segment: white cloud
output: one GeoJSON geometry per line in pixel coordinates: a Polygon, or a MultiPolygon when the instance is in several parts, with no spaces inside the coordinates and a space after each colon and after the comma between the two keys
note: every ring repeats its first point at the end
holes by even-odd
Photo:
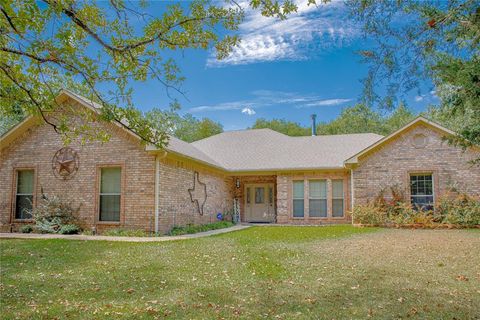
{"type": "Polygon", "coordinates": [[[353,99],[340,98],[324,99],[316,95],[306,94],[301,94],[292,92],[265,90],[258,90],[251,92],[251,98],[237,101],[224,102],[212,105],[206,105],[190,108],[188,111],[192,113],[201,112],[235,110],[239,110],[243,113],[250,115],[256,114],[255,109],[270,106],[292,106],[297,108],[331,106],[341,105],[342,104],[353,101],[353,99]]]}
{"type": "Polygon", "coordinates": [[[417,102],[420,102],[424,100],[425,96],[426,95],[419,95],[415,96],[414,100],[417,102]]]}
{"type": "Polygon", "coordinates": [[[240,43],[227,58],[218,62],[213,51],[207,62],[207,66],[218,66],[246,64],[265,61],[284,60],[303,60],[330,47],[341,46],[359,34],[359,29],[348,19],[344,5],[339,1],[333,1],[327,4],[309,5],[307,0],[295,0],[298,8],[296,13],[289,15],[287,19],[283,20],[271,17],[265,17],[257,10],[253,10],[248,7],[248,2],[243,2],[239,5],[245,8],[245,19],[239,26],[240,43]]]}
{"type": "Polygon", "coordinates": [[[344,99],[339,98],[335,99],[330,99],[320,100],[313,102],[305,104],[306,107],[321,106],[333,106],[343,104],[351,101],[354,99],[344,99]]]}
{"type": "Polygon", "coordinates": [[[250,116],[253,115],[257,114],[256,113],[256,111],[251,108],[247,107],[245,108],[243,108],[241,112],[250,116]]]}

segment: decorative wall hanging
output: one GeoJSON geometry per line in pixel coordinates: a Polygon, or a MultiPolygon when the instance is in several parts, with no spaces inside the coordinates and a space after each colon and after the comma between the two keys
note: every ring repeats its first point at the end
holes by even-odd
{"type": "Polygon", "coordinates": [[[207,198],[207,191],[206,184],[201,182],[199,179],[199,173],[195,171],[194,173],[193,182],[193,188],[189,189],[188,190],[190,197],[191,201],[196,204],[195,205],[199,214],[202,215],[204,214],[204,206],[206,202],[207,198]]]}
{"type": "Polygon", "coordinates": [[[67,180],[71,179],[75,175],[78,170],[79,164],[79,157],[76,151],[69,147],[64,147],[57,151],[53,157],[52,162],[52,169],[56,177],[60,179],[67,180]]]}

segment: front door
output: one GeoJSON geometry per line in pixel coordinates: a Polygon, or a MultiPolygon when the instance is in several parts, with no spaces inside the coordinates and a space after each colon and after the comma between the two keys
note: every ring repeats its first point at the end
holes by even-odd
{"type": "Polygon", "coordinates": [[[274,184],[246,184],[245,187],[245,222],[274,222],[275,220],[274,190],[274,184]]]}

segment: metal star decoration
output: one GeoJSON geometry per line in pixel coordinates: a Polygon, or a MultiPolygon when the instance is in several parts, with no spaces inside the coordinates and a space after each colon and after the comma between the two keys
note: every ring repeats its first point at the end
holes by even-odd
{"type": "Polygon", "coordinates": [[[78,169],[79,163],[78,155],[72,148],[66,147],[57,151],[54,156],[52,160],[52,168],[56,177],[66,180],[72,178],[78,169]]]}
{"type": "Polygon", "coordinates": [[[193,184],[193,188],[189,189],[188,190],[190,197],[191,201],[196,205],[197,210],[200,215],[204,215],[204,206],[206,202],[207,198],[207,191],[206,184],[201,182],[199,179],[199,174],[198,172],[194,172],[193,184]]]}

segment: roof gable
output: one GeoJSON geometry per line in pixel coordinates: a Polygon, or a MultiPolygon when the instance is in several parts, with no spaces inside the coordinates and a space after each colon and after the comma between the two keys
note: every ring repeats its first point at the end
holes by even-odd
{"type": "Polygon", "coordinates": [[[455,135],[455,132],[421,116],[420,116],[415,119],[398,130],[374,143],[360,151],[345,161],[345,166],[349,166],[358,163],[359,159],[360,158],[372,153],[376,152],[380,147],[386,144],[394,139],[398,136],[414,127],[422,124],[437,131],[445,135],[455,135]]]}

